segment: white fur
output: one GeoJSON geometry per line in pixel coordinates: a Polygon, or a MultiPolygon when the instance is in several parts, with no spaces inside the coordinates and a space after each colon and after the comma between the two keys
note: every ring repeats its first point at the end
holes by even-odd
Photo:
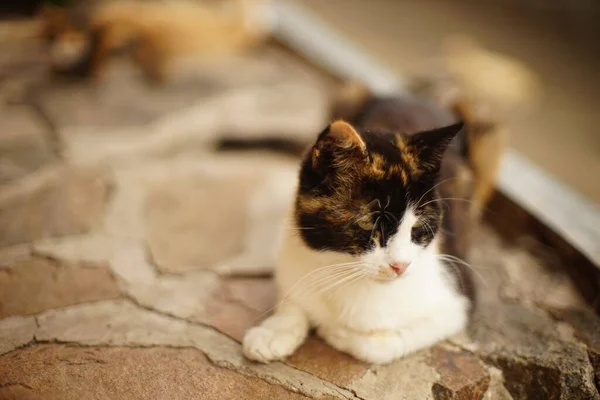
{"type": "Polygon", "coordinates": [[[411,229],[417,219],[412,210],[408,208],[395,236],[391,238],[386,248],[376,248],[361,257],[353,257],[347,254],[313,250],[307,247],[295,231],[286,232],[277,264],[276,278],[281,302],[273,316],[269,317],[259,326],[248,330],[243,343],[244,353],[248,358],[262,362],[281,359],[293,353],[306,337],[309,327],[316,327],[319,335],[332,346],[369,363],[386,363],[441,340],[463,329],[467,321],[468,300],[458,292],[455,284],[437,258],[437,244],[435,239],[426,249],[411,242],[411,229]],[[351,278],[328,281],[319,287],[311,276],[323,276],[318,268],[330,265],[358,261],[365,263],[359,267],[364,276],[353,282],[351,278]],[[407,271],[398,277],[388,264],[393,262],[410,262],[407,271]],[[326,287],[331,282],[340,284],[331,288],[326,287]]]}

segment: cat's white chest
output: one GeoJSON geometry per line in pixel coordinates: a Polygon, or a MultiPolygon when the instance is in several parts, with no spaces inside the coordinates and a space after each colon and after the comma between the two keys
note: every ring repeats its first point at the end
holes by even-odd
{"type": "Polygon", "coordinates": [[[435,311],[446,303],[463,302],[463,297],[456,293],[455,287],[446,275],[440,262],[434,257],[426,257],[410,267],[407,272],[395,280],[383,282],[364,277],[349,284],[329,285],[323,290],[309,278],[304,278],[313,271],[325,265],[345,262],[344,256],[315,252],[306,248],[292,239],[282,249],[277,272],[277,281],[281,294],[304,309],[314,326],[334,325],[365,332],[380,330],[399,329],[410,325],[413,321],[431,316],[435,311]]]}

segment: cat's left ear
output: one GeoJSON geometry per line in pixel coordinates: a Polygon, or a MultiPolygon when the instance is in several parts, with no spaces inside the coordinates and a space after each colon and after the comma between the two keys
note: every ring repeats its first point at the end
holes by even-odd
{"type": "Polygon", "coordinates": [[[464,124],[462,121],[452,125],[418,133],[413,135],[408,138],[408,143],[411,149],[418,154],[419,164],[432,172],[438,172],[445,150],[457,134],[462,130],[464,124]]]}
{"type": "MultiPolygon", "coordinates": [[[[356,129],[349,123],[342,120],[337,120],[330,124],[319,136],[316,143],[313,147],[312,152],[312,163],[315,168],[321,163],[322,155],[327,154],[347,159],[353,154],[365,155],[366,151],[366,146],[364,141],[356,129]]],[[[339,166],[339,158],[337,163],[339,166]]]]}

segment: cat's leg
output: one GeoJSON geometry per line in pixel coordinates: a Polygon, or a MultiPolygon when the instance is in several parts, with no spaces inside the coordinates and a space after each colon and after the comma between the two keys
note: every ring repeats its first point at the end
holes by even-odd
{"type": "Polygon", "coordinates": [[[319,328],[318,333],[324,340],[337,349],[352,355],[358,359],[369,363],[380,364],[385,364],[421,349],[428,347],[461,331],[467,323],[467,313],[462,306],[449,309],[441,309],[429,316],[415,321],[398,329],[392,330],[376,330],[368,332],[360,332],[337,326],[319,328]]]}
{"type": "Polygon", "coordinates": [[[293,304],[285,304],[278,308],[274,315],[268,318],[259,325],[248,330],[243,340],[243,352],[246,357],[253,360],[264,363],[277,360],[281,360],[290,355],[303,343],[309,330],[309,321],[304,311],[299,307],[293,304]]]}

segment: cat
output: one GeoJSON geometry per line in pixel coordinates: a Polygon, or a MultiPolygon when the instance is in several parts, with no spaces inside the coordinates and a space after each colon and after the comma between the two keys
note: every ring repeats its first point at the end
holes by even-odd
{"type": "Polygon", "coordinates": [[[451,110],[409,95],[381,97],[357,91],[335,106],[333,114],[337,119],[323,130],[302,160],[297,191],[290,223],[295,229],[286,229],[283,235],[275,271],[279,302],[273,314],[257,326],[249,329],[243,340],[243,353],[249,359],[264,363],[289,357],[304,341],[311,327],[331,346],[367,363],[385,364],[456,334],[465,328],[475,304],[475,286],[468,266],[462,259],[466,257],[472,224],[476,222],[493,190],[493,180],[502,152],[502,132],[493,124],[481,123],[471,104],[457,102],[451,110]]]}
{"type": "Polygon", "coordinates": [[[96,3],[85,2],[66,8],[45,5],[39,12],[41,36],[48,42],[51,61],[56,72],[89,76],[99,80],[105,75],[110,57],[117,52],[130,52],[136,65],[140,68],[146,78],[152,82],[164,82],[168,77],[169,69],[174,61],[189,56],[201,56],[208,60],[240,52],[255,47],[265,39],[272,28],[274,22],[268,0],[224,0],[220,2],[181,0],[172,1],[158,0],[151,1],[135,0],[107,0],[96,3]]]}

